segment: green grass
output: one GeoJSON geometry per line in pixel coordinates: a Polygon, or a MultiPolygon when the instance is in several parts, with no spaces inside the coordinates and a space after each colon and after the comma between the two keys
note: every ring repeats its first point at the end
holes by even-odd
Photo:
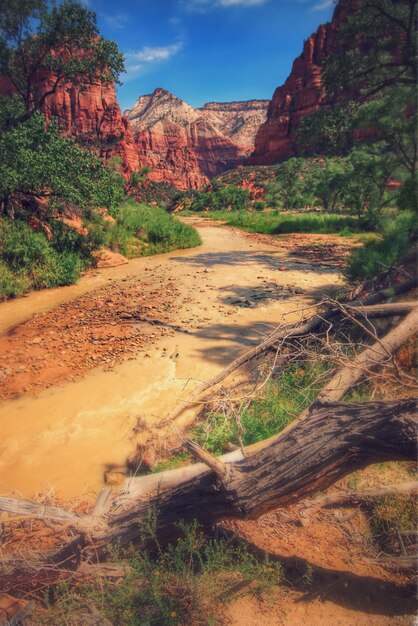
{"type": "Polygon", "coordinates": [[[106,225],[102,242],[113,250],[120,252],[129,258],[167,252],[172,250],[193,247],[201,244],[201,240],[196,230],[190,226],[182,223],[163,209],[143,204],[139,204],[131,200],[127,200],[120,207],[117,214],[117,222],[115,226],[106,225]]]}
{"type": "Polygon", "coordinates": [[[243,547],[236,547],[223,540],[216,541],[203,534],[196,523],[187,525],[179,521],[178,528],[179,538],[163,549],[155,539],[156,514],[152,513],[141,525],[142,536],[149,546],[150,550],[131,547],[123,551],[114,548],[113,561],[128,566],[128,573],[116,583],[105,580],[79,583],[75,590],[70,580],[54,589],[52,600],[48,597],[44,613],[39,615],[37,624],[53,624],[76,623],[84,623],[83,618],[88,614],[87,607],[93,605],[112,623],[122,626],[175,625],[215,626],[224,604],[223,596],[236,585],[249,581],[252,585],[246,587],[244,592],[258,594],[267,592],[283,578],[280,563],[257,558],[243,547]]]}
{"type": "Polygon", "coordinates": [[[316,213],[282,214],[275,212],[255,212],[241,211],[237,212],[223,211],[214,211],[207,214],[210,218],[226,221],[227,225],[238,227],[251,232],[274,235],[280,234],[301,233],[340,234],[344,235],[362,232],[365,230],[364,225],[355,217],[336,214],[316,213]]]}
{"type": "Polygon", "coordinates": [[[127,200],[118,208],[116,224],[111,223],[98,214],[92,214],[85,223],[89,232],[86,237],[57,220],[51,219],[48,225],[51,231],[49,240],[43,232],[35,232],[24,222],[20,220],[0,219],[0,301],[10,298],[20,296],[32,290],[61,286],[75,283],[85,269],[95,264],[94,252],[102,246],[106,246],[129,257],[146,256],[199,245],[201,240],[196,230],[182,223],[161,209],[145,205],[140,205],[131,200],[127,200]]]}
{"type": "Polygon", "coordinates": [[[254,401],[241,417],[242,433],[236,421],[225,415],[218,413],[211,413],[193,432],[193,439],[215,454],[221,454],[227,443],[239,444],[240,432],[243,444],[248,445],[261,441],[280,432],[314,400],[321,386],[324,382],[323,378],[326,373],[326,367],[321,363],[300,365],[292,363],[287,366],[277,379],[270,380],[264,389],[262,395],[254,401]]]}

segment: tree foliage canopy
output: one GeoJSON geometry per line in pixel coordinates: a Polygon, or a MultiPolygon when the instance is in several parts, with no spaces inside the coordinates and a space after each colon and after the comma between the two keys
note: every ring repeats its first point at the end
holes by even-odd
{"type": "Polygon", "coordinates": [[[18,196],[35,197],[48,199],[49,208],[59,208],[60,204],[71,202],[86,208],[90,206],[102,206],[112,209],[121,201],[123,193],[123,181],[121,176],[114,171],[105,167],[102,163],[92,152],[81,148],[71,139],[62,136],[58,123],[53,121],[46,125],[45,118],[38,111],[25,121],[11,128],[4,127],[5,120],[21,115],[25,108],[16,96],[0,99],[0,202],[5,213],[12,214],[15,203],[14,199],[18,196]]]}
{"type": "Polygon", "coordinates": [[[124,69],[123,57],[115,43],[100,36],[97,25],[95,13],[82,4],[74,0],[65,0],[59,4],[52,3],[47,0],[8,0],[0,4],[0,73],[7,77],[22,100],[26,110],[17,121],[26,119],[35,111],[39,110],[47,98],[56,91],[59,85],[66,82],[77,84],[99,80],[104,83],[118,81],[119,75],[124,69]],[[53,79],[46,90],[39,91],[39,78],[50,72],[53,79]]]}

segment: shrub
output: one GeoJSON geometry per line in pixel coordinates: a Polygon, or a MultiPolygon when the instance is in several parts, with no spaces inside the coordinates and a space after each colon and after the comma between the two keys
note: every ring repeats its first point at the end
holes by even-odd
{"type": "Polygon", "coordinates": [[[302,366],[296,363],[290,363],[277,380],[270,380],[266,386],[262,396],[253,401],[249,408],[241,415],[241,430],[235,420],[231,420],[229,416],[217,413],[212,414],[193,431],[193,438],[212,452],[216,454],[221,454],[226,444],[230,442],[238,444],[240,435],[245,446],[260,441],[280,432],[315,399],[320,386],[319,380],[326,370],[322,363],[309,364],[302,366]]]}
{"type": "MultiPolygon", "coordinates": [[[[82,271],[86,266],[86,261],[82,256],[74,243],[70,235],[48,241],[42,233],[36,233],[22,221],[0,220],[0,299],[4,299],[18,296],[29,290],[60,286],[74,283],[79,277],[82,271]]],[[[65,228],[58,230],[62,233],[66,232],[65,228]]]]}
{"type": "Polygon", "coordinates": [[[367,242],[363,247],[353,252],[346,267],[343,272],[348,282],[355,283],[370,279],[385,270],[389,269],[398,262],[411,246],[414,239],[416,239],[417,227],[417,219],[416,215],[409,212],[404,212],[393,218],[388,218],[383,224],[382,230],[383,236],[380,240],[367,242]]]}
{"type": "Polygon", "coordinates": [[[38,617],[43,624],[66,623],[69,617],[76,623],[83,623],[83,606],[96,605],[99,595],[103,613],[112,623],[126,626],[152,624],[160,625],[189,624],[204,626],[217,623],[223,612],[223,603],[219,596],[221,589],[224,593],[249,580],[253,580],[249,593],[259,594],[268,591],[282,580],[282,569],[280,563],[265,558],[259,559],[244,547],[231,545],[228,541],[222,539],[218,541],[208,538],[201,530],[196,522],[188,524],[178,522],[178,540],[163,549],[156,539],[155,530],[157,516],[152,512],[141,525],[142,539],[150,547],[138,550],[131,546],[126,550],[113,549],[113,558],[117,563],[121,558],[128,561],[129,571],[117,584],[104,580],[77,584],[76,594],[69,584],[64,582],[57,590],[54,605],[49,607],[38,617]]]}

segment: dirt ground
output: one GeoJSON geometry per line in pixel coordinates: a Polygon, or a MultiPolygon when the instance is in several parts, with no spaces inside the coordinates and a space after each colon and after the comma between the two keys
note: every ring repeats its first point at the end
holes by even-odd
{"type": "MultiPolygon", "coordinates": [[[[196,221],[204,242],[201,248],[133,261],[127,266],[88,274],[74,287],[33,294],[23,300],[0,305],[0,320],[5,332],[0,338],[0,493],[30,496],[41,490],[69,501],[78,493],[86,496],[79,511],[86,510],[101,485],[104,469],[124,470],[124,459],[134,446],[133,428],[139,416],[153,429],[184,394],[185,386],[210,378],[282,320],[295,320],[324,295],[342,286],[337,272],[353,243],[340,237],[301,235],[273,239],[196,221]]],[[[281,560],[284,577],[271,596],[261,597],[237,593],[228,605],[228,622],[233,626],[403,626],[414,624],[415,600],[410,578],[375,565],[376,547],[371,543],[367,516],[358,509],[339,509],[306,514],[300,505],[267,514],[256,521],[225,523],[225,528],[258,552],[281,560]]],[[[24,522],[21,531],[21,541],[48,544],[48,530],[24,522]]]]}

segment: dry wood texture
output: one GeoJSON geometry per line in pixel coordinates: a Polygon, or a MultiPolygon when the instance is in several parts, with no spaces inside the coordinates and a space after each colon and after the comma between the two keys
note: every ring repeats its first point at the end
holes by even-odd
{"type": "Polygon", "coordinates": [[[417,453],[417,419],[415,398],[388,402],[371,402],[355,404],[337,403],[316,403],[304,419],[292,425],[276,440],[256,454],[231,465],[229,470],[222,480],[212,471],[208,470],[173,489],[145,499],[132,499],[118,503],[118,508],[95,523],[87,533],[80,533],[53,554],[39,554],[30,566],[27,560],[3,562],[0,571],[0,578],[11,580],[23,580],[32,575],[51,578],[54,567],[76,568],[84,558],[93,559],[106,552],[106,545],[116,541],[122,545],[140,539],[140,523],[152,511],[157,512],[156,533],[161,542],[172,540],[178,532],[177,524],[181,520],[188,522],[196,520],[206,528],[226,518],[255,518],[271,510],[298,501],[326,488],[341,478],[370,464],[386,461],[415,460],[417,453]]]}

